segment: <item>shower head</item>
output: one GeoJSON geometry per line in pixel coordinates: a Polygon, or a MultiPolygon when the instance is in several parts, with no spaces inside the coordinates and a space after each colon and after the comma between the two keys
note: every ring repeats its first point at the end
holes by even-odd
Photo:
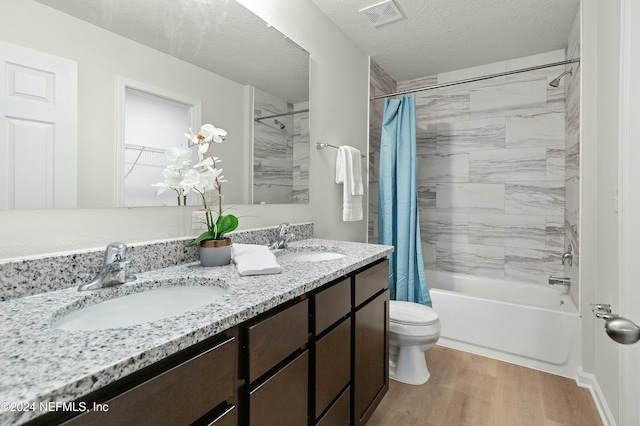
{"type": "Polygon", "coordinates": [[[565,71],[558,76],[549,83],[550,86],[556,88],[559,86],[561,78],[567,74],[572,75],[572,69],[565,71]]]}
{"type": "Polygon", "coordinates": [[[276,119],[275,118],[274,123],[277,125],[279,125],[281,130],[285,128],[286,127],[283,123],[276,119]]]}

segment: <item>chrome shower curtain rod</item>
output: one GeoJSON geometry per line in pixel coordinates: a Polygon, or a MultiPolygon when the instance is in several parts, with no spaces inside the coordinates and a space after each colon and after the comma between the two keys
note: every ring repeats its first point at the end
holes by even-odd
{"type": "Polygon", "coordinates": [[[525,72],[557,66],[575,63],[580,63],[580,58],[568,60],[520,69],[493,74],[450,82],[400,91],[393,93],[375,96],[369,99],[374,100],[413,93],[456,85],[478,81],[525,72]]]}
{"type": "Polygon", "coordinates": [[[290,115],[294,115],[300,113],[308,112],[310,110],[308,109],[304,109],[302,110],[301,110],[290,112],[272,115],[261,117],[255,118],[254,121],[259,121],[270,118],[274,118],[284,116],[290,115]]]}

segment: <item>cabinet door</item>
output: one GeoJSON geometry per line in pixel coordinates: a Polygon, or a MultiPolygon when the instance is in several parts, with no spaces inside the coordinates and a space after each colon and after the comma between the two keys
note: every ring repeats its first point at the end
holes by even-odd
{"type": "Polygon", "coordinates": [[[327,409],[329,405],[349,383],[351,367],[350,363],[351,357],[351,320],[348,318],[315,343],[315,419],[319,418],[322,413],[327,409]]]}
{"type": "Polygon", "coordinates": [[[248,356],[249,366],[248,377],[250,384],[299,349],[304,347],[308,340],[308,300],[306,299],[261,321],[248,327],[248,356]]]}
{"type": "Polygon", "coordinates": [[[249,426],[302,426],[307,424],[308,418],[308,349],[288,364],[249,394],[249,426]]]}
{"type": "Polygon", "coordinates": [[[350,425],[350,388],[347,388],[322,418],[316,424],[316,426],[346,426],[350,425]]]}
{"type": "Polygon", "coordinates": [[[354,360],[354,425],[365,424],[388,389],[389,373],[389,341],[388,337],[389,309],[389,290],[387,289],[372,300],[357,310],[354,315],[354,331],[355,337],[354,360]]]}
{"type": "Polygon", "coordinates": [[[68,425],[130,425],[134,426],[167,424],[176,425],[189,425],[221,404],[234,398],[236,369],[236,339],[232,337],[207,351],[107,401],[104,405],[109,411],[90,411],[74,418],[63,424],[68,425]]]}

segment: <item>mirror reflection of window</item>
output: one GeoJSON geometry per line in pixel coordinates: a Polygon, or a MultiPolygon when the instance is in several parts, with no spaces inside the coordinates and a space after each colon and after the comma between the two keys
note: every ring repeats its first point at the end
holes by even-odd
{"type": "Polygon", "coordinates": [[[161,205],[174,206],[178,205],[178,198],[176,192],[170,191],[157,195],[157,188],[151,185],[163,180],[162,173],[167,164],[165,153],[167,148],[183,145],[187,147],[187,140],[184,134],[191,125],[189,110],[190,106],[161,96],[138,91],[127,87],[125,91],[125,166],[124,170],[125,194],[125,206],[154,206],[161,205]]]}

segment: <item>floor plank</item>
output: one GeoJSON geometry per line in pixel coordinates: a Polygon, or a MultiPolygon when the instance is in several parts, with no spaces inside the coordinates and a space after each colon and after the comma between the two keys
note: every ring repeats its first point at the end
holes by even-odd
{"type": "Polygon", "coordinates": [[[431,377],[427,383],[421,386],[407,385],[391,380],[389,391],[368,422],[368,426],[514,426],[597,426],[602,424],[594,403],[588,390],[579,387],[570,379],[440,346],[434,346],[426,355],[431,377]]]}

